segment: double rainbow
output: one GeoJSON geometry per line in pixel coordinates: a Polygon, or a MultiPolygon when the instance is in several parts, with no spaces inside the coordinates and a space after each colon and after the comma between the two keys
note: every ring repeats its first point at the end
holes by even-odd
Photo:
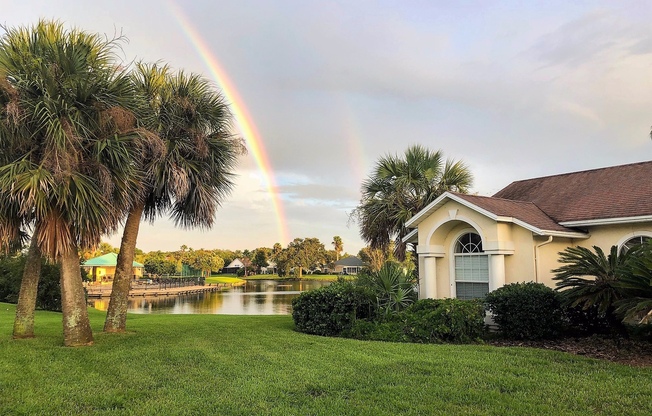
{"type": "Polygon", "coordinates": [[[191,24],[187,15],[171,0],[168,4],[180,27],[207,67],[210,73],[222,90],[225,96],[231,104],[231,108],[235,117],[238,129],[245,140],[259,170],[263,178],[264,184],[272,202],[277,221],[280,242],[283,246],[290,241],[288,226],[283,205],[270,161],[264,146],[264,143],[246,107],[235,86],[231,81],[202,37],[191,24]]]}

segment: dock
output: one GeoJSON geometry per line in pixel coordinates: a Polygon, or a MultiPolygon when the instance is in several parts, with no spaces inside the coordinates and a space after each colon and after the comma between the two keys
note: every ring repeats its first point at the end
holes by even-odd
{"type": "MultiPolygon", "coordinates": [[[[129,290],[129,297],[142,297],[151,296],[155,297],[160,296],[172,296],[196,294],[210,292],[218,292],[230,287],[229,285],[223,283],[209,284],[202,286],[193,286],[160,288],[157,284],[150,287],[135,287],[129,290]]],[[[97,298],[110,297],[112,290],[111,286],[101,286],[89,286],[86,288],[88,298],[97,298]]]]}

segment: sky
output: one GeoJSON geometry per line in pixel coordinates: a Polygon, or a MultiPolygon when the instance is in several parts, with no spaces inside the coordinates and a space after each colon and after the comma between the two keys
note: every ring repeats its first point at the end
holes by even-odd
{"type": "MultiPolygon", "coordinates": [[[[237,116],[236,133],[245,139],[250,152],[239,161],[235,189],[216,214],[215,227],[207,231],[177,229],[166,217],[141,226],[137,246],[144,250],[174,251],[184,244],[193,248],[254,249],[297,238],[318,237],[329,249],[334,236],[342,236],[345,251],[355,255],[363,245],[357,224],[349,222],[349,215],[360,200],[360,186],[380,157],[404,152],[409,145],[421,144],[435,150],[441,149],[446,157],[466,162],[475,176],[472,192],[489,196],[515,180],[642,161],[652,160],[652,25],[652,1],[447,1],[419,0],[373,1],[268,0],[200,1],[17,1],[0,0],[0,22],[7,27],[35,24],[39,18],[57,18],[68,25],[113,37],[122,33],[127,39],[120,56],[124,63],[164,61],[176,69],[202,74],[223,91],[237,116]]],[[[121,239],[118,233],[104,239],[117,247],[121,239]]]]}

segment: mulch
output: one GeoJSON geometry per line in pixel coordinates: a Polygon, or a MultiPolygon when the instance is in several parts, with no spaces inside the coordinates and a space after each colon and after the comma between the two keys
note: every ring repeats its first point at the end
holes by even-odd
{"type": "Polygon", "coordinates": [[[526,347],[537,348],[560,351],[583,356],[610,361],[637,367],[652,367],[652,344],[651,342],[593,336],[589,337],[579,338],[572,337],[555,340],[525,341],[495,339],[487,342],[491,345],[503,347],[526,347]]]}

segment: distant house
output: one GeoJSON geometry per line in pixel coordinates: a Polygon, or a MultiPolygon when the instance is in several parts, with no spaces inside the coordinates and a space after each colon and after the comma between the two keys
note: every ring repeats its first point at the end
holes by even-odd
{"type": "Polygon", "coordinates": [[[342,274],[355,275],[365,267],[365,265],[360,258],[353,256],[343,258],[338,261],[334,263],[334,274],[342,274]]]}
{"type": "Polygon", "coordinates": [[[268,261],[268,266],[264,267],[261,267],[261,274],[276,274],[278,270],[277,267],[276,263],[271,261],[268,261]]]}
{"type": "Polygon", "coordinates": [[[531,281],[538,282],[554,287],[552,269],[559,267],[558,253],[569,247],[581,246],[586,247],[599,246],[607,253],[613,244],[623,250],[652,237],[652,161],[517,181],[512,183],[491,197],[446,192],[406,222],[406,226],[414,229],[403,240],[415,244],[418,252],[420,298],[477,298],[506,284],[531,281]]]}
{"type": "MultiPolygon", "coordinates": [[[[88,275],[92,282],[104,282],[113,280],[117,263],[117,253],[109,253],[104,255],[87,260],[81,267],[88,273],[88,275]]],[[[135,261],[133,262],[132,277],[133,279],[137,279],[143,276],[144,265],[135,261]]]]}
{"type": "Polygon", "coordinates": [[[227,274],[237,274],[238,270],[244,267],[244,263],[239,259],[235,259],[225,267],[222,268],[222,273],[227,274]]]}

